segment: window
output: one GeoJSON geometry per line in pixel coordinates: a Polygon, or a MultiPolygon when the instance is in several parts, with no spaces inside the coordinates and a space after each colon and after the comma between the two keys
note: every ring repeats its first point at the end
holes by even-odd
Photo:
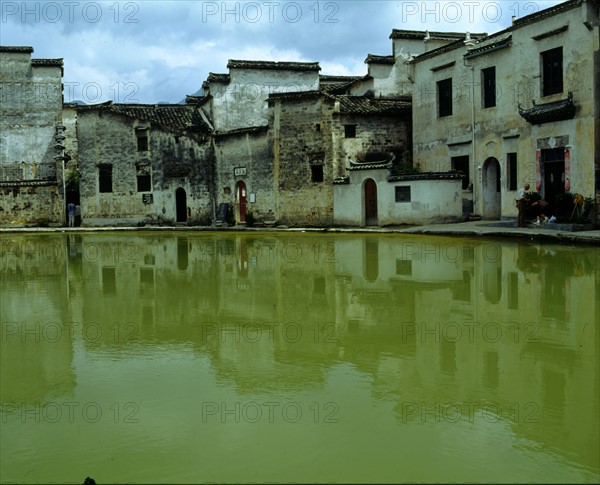
{"type": "Polygon", "coordinates": [[[508,272],[508,308],[514,310],[519,310],[519,293],[518,272],[508,272]]]}
{"type": "Polygon", "coordinates": [[[138,152],[147,152],[148,150],[148,130],[146,129],[137,129],[135,135],[137,137],[138,143],[138,152]]]}
{"type": "Polygon", "coordinates": [[[405,260],[397,259],[396,262],[396,275],[407,276],[412,276],[412,261],[410,260],[405,260]]]}
{"type": "Polygon", "coordinates": [[[136,167],[137,187],[137,192],[148,192],[152,190],[151,181],[150,165],[139,165],[136,167]]]}
{"type": "Polygon", "coordinates": [[[104,295],[116,295],[116,274],[115,267],[102,267],[101,273],[102,275],[102,289],[104,295]]]}
{"type": "Polygon", "coordinates": [[[542,73],[542,92],[543,96],[547,96],[563,92],[563,47],[558,48],[547,51],[541,53],[542,73]]]}
{"type": "Polygon", "coordinates": [[[496,67],[491,67],[483,70],[482,71],[483,102],[483,108],[488,108],[496,106],[496,67]]]}
{"type": "Polygon", "coordinates": [[[411,202],[411,187],[409,186],[399,186],[395,187],[395,202],[398,203],[402,203],[411,202]]]}
{"type": "Polygon", "coordinates": [[[323,182],[324,178],[323,171],[323,165],[311,165],[311,178],[312,182],[323,182]]]}
{"type": "Polygon", "coordinates": [[[469,161],[469,156],[461,156],[457,157],[451,157],[451,166],[452,170],[463,173],[462,184],[462,190],[468,190],[470,184],[469,161]]]}
{"type": "Polygon", "coordinates": [[[112,193],[112,165],[100,165],[99,168],[99,193],[112,193]]]}
{"type": "Polygon", "coordinates": [[[507,153],[507,170],[508,190],[514,191],[517,190],[517,182],[518,178],[517,173],[517,153],[507,153]]]}
{"type": "Polygon", "coordinates": [[[356,125],[344,125],[345,134],[345,138],[356,138],[356,125]]]}
{"type": "Polygon", "coordinates": [[[453,114],[452,99],[452,78],[437,82],[438,92],[438,99],[439,117],[451,116],[453,114]]]}

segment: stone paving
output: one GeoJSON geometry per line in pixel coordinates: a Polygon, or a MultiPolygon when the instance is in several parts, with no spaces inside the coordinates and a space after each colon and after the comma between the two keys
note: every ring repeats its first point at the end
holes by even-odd
{"type": "Polygon", "coordinates": [[[513,227],[512,223],[508,222],[504,223],[485,221],[470,221],[461,223],[422,225],[424,226],[370,227],[347,227],[313,228],[289,227],[285,226],[248,228],[241,226],[227,228],[203,226],[199,227],[182,225],[178,226],[114,227],[81,227],[77,228],[59,227],[40,228],[36,227],[0,227],[0,234],[15,233],[31,233],[35,234],[52,233],[85,233],[121,231],[193,231],[208,232],[213,231],[236,232],[300,232],[323,233],[361,233],[410,234],[429,235],[523,239],[561,243],[572,243],[600,245],[600,230],[593,230],[572,232],[563,230],[554,225],[530,225],[524,228],[513,227]]]}

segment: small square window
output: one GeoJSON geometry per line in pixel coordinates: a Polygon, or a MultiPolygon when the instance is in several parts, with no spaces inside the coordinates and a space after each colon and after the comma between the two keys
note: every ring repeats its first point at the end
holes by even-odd
{"type": "Polygon", "coordinates": [[[411,187],[409,186],[399,186],[395,187],[395,202],[398,203],[402,203],[411,202],[411,187]]]}
{"type": "Polygon", "coordinates": [[[151,191],[151,177],[148,173],[148,175],[137,175],[137,191],[140,192],[147,192],[151,191]]]}
{"type": "Polygon", "coordinates": [[[412,276],[412,261],[410,260],[403,260],[397,259],[396,262],[396,275],[408,276],[412,276]]]}
{"type": "Polygon", "coordinates": [[[462,181],[462,190],[468,190],[470,184],[469,161],[469,156],[461,156],[457,157],[451,157],[451,164],[452,170],[462,173],[463,176],[462,181]]]}
{"type": "Polygon", "coordinates": [[[324,178],[323,173],[323,165],[311,165],[311,178],[312,182],[323,182],[324,178]]]}
{"type": "Polygon", "coordinates": [[[152,191],[151,178],[151,169],[149,164],[138,164],[136,167],[137,189],[138,192],[148,192],[152,191]]]}
{"type": "Polygon", "coordinates": [[[356,138],[356,125],[344,125],[345,134],[345,138],[356,138]]]}

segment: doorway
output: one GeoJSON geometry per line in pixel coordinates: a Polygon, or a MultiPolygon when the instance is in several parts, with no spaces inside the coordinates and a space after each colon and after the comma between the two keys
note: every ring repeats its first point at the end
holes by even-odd
{"type": "Polygon", "coordinates": [[[188,216],[186,197],[186,190],[180,187],[176,191],[175,197],[176,199],[176,222],[187,222],[187,214],[188,216]]]}
{"type": "Polygon", "coordinates": [[[484,163],[483,168],[483,211],[482,215],[484,219],[499,220],[501,217],[501,186],[500,165],[497,159],[493,157],[489,157],[484,163]]]}
{"type": "Polygon", "coordinates": [[[365,226],[378,226],[378,214],[377,191],[377,186],[374,180],[370,179],[366,179],[364,186],[365,222],[365,226]]]}
{"type": "Polygon", "coordinates": [[[543,183],[542,190],[542,195],[545,201],[549,203],[548,210],[554,213],[556,210],[556,196],[565,192],[565,171],[564,148],[560,147],[561,148],[547,149],[542,150],[541,158],[542,162],[541,166],[543,183]]]}
{"type": "Polygon", "coordinates": [[[246,185],[243,181],[239,181],[236,185],[236,206],[238,214],[238,221],[242,223],[246,223],[247,205],[247,196],[246,185]]]}

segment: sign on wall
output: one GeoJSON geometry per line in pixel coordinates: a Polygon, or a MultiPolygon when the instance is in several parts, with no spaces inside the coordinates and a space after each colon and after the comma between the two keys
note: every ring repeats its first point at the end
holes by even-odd
{"type": "Polygon", "coordinates": [[[234,176],[236,177],[245,176],[247,173],[247,168],[245,167],[235,167],[234,170],[234,176]]]}
{"type": "Polygon", "coordinates": [[[142,194],[142,199],[144,204],[152,204],[153,202],[153,194],[142,194]]]}

